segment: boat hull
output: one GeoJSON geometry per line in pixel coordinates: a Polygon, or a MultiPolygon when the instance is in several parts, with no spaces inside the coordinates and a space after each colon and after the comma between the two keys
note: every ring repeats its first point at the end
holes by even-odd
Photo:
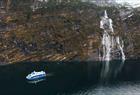
{"type": "Polygon", "coordinates": [[[40,75],[34,76],[30,78],[26,77],[26,79],[31,81],[41,79],[46,77],[45,73],[44,75],[40,75]]]}

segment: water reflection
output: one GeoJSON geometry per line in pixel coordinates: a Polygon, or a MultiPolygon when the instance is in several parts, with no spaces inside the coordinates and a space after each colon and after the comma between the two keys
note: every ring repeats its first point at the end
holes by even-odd
{"type": "Polygon", "coordinates": [[[33,84],[37,84],[38,83],[46,80],[46,78],[41,78],[43,79],[39,79],[31,81],[27,81],[28,83],[33,84]]]}
{"type": "Polygon", "coordinates": [[[123,60],[119,60],[121,61],[106,61],[102,62],[101,75],[100,74],[101,79],[100,82],[103,83],[108,83],[111,79],[115,79],[117,76],[119,72],[121,72],[122,69],[124,65],[125,61],[123,60]]]}
{"type": "Polygon", "coordinates": [[[110,62],[108,61],[104,62],[102,62],[103,66],[102,64],[101,75],[101,82],[107,82],[109,78],[110,74],[110,68],[109,70],[110,66],[110,62]]]}
{"type": "MultiPolygon", "coordinates": [[[[111,90],[105,87],[108,86],[114,91],[116,90],[112,87],[112,84],[116,84],[113,86],[117,88],[117,86],[118,82],[126,80],[133,81],[140,80],[140,77],[138,72],[140,72],[140,62],[138,59],[137,61],[133,60],[130,61],[126,60],[125,63],[121,61],[117,61],[103,62],[63,62],[60,64],[56,64],[59,62],[53,63],[49,63],[49,64],[44,62],[34,63],[23,63],[4,66],[0,66],[0,76],[0,85],[1,93],[4,93],[4,94],[0,94],[1,95],[5,95],[5,94],[6,93],[13,92],[12,94],[17,95],[22,92],[25,95],[27,95],[27,93],[32,93],[29,95],[36,95],[34,94],[43,95],[72,95],[72,93],[76,93],[80,91],[80,94],[73,94],[76,95],[94,95],[94,91],[96,95],[109,95],[108,93],[110,93],[110,95],[119,95],[121,94],[111,94],[116,92],[111,92],[109,91],[111,90]],[[41,80],[33,81],[29,82],[25,80],[25,76],[30,72],[34,70],[38,71],[42,70],[46,70],[45,71],[48,75],[47,74],[46,80],[41,80]],[[103,91],[107,91],[109,92],[105,94],[102,94],[105,92],[103,91]],[[100,83],[107,83],[106,85],[102,84],[100,83]],[[97,85],[100,85],[99,90],[97,85]],[[46,68],[47,66],[47,69],[43,69],[46,68]]],[[[119,86],[123,88],[123,84],[119,84],[121,85],[119,86]]],[[[123,90],[127,90],[127,87],[126,89],[123,90]]]]}

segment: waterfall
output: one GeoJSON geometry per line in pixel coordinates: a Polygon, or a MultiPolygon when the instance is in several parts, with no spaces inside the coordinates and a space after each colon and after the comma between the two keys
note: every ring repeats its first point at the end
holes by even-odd
{"type": "Polygon", "coordinates": [[[115,55],[114,51],[119,51],[120,57],[120,58],[122,61],[118,70],[117,68],[113,70],[115,70],[114,76],[116,76],[118,72],[119,72],[123,65],[125,60],[125,55],[123,50],[124,46],[124,44],[122,40],[120,40],[120,37],[115,35],[114,34],[113,23],[112,19],[109,18],[106,10],[104,11],[104,15],[101,19],[100,24],[100,28],[103,29],[103,36],[101,45],[102,47],[102,52],[104,53],[100,54],[99,53],[99,58],[101,55],[101,60],[102,60],[104,64],[102,64],[103,66],[101,72],[101,82],[107,82],[107,80],[109,80],[110,75],[111,71],[110,66],[111,62],[109,61],[113,60],[113,56],[115,55]]]}
{"type": "Polygon", "coordinates": [[[113,25],[112,21],[113,23],[112,19],[109,18],[106,9],[104,12],[104,15],[101,19],[100,24],[100,28],[103,29],[104,33],[103,34],[102,42],[103,52],[102,57],[102,61],[108,61],[112,60],[112,53],[114,52],[111,52],[116,50],[115,45],[117,48],[117,50],[119,50],[121,54],[121,59],[124,60],[125,60],[125,55],[123,50],[124,46],[123,40],[122,42],[120,39],[120,37],[118,36],[113,35],[114,33],[113,25]],[[121,43],[119,42],[121,41],[121,43]]]}

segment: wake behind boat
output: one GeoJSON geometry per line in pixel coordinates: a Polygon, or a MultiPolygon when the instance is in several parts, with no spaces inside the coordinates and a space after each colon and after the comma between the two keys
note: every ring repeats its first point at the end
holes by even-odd
{"type": "Polygon", "coordinates": [[[38,72],[34,71],[32,73],[26,76],[27,81],[28,80],[32,80],[30,81],[35,80],[41,79],[46,77],[46,73],[43,71],[38,72]]]}

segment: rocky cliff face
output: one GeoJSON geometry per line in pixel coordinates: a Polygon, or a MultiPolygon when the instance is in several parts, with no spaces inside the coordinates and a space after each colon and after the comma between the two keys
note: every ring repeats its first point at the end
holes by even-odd
{"type": "Polygon", "coordinates": [[[114,22],[115,35],[120,35],[124,39],[125,45],[125,53],[127,58],[140,58],[140,31],[139,33],[140,27],[140,13],[135,11],[134,11],[132,16],[122,20],[120,16],[120,9],[113,7],[98,7],[92,4],[88,3],[68,3],[64,4],[51,5],[46,8],[37,9],[35,12],[30,9],[22,8],[16,10],[12,9],[7,13],[3,12],[1,13],[0,28],[0,63],[12,63],[24,61],[78,61],[97,60],[99,59],[98,52],[100,48],[103,31],[99,27],[100,17],[105,9],[107,9],[109,14],[110,18],[112,18],[114,22]]]}

